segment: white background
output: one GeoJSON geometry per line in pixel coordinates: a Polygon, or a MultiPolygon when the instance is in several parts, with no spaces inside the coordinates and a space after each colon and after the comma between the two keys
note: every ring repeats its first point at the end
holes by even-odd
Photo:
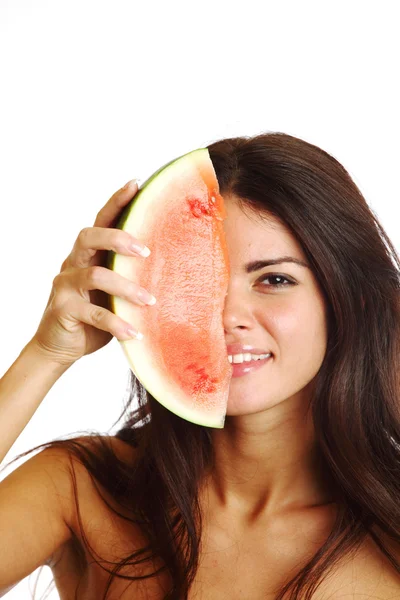
{"type": "MultiPolygon", "coordinates": [[[[135,175],[143,181],[161,166],[184,153],[224,137],[279,130],[304,139],[332,153],[348,170],[399,250],[399,141],[400,133],[398,71],[400,47],[396,1],[280,1],[212,2],[55,0],[0,0],[0,91],[1,327],[0,374],[4,374],[36,330],[50,293],[52,281],[82,228],[93,224],[96,214],[112,193],[135,175]]],[[[56,383],[6,457],[6,461],[25,450],[65,434],[88,430],[107,431],[118,417],[123,405],[129,367],[116,338],[108,346],[78,362],[56,383]]],[[[6,595],[9,600],[30,599],[28,577],[6,595]]],[[[46,567],[41,577],[43,591],[52,575],[46,567]]]]}

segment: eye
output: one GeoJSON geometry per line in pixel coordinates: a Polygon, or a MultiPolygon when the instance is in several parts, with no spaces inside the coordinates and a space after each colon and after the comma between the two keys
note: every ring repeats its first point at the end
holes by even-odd
{"type": "Polygon", "coordinates": [[[267,275],[262,277],[259,281],[259,283],[262,283],[267,280],[278,280],[278,283],[273,283],[266,286],[268,287],[287,287],[292,285],[296,285],[296,283],[295,282],[290,280],[286,277],[280,274],[269,274],[267,275]],[[283,283],[283,281],[285,281],[288,283],[283,283]]]}

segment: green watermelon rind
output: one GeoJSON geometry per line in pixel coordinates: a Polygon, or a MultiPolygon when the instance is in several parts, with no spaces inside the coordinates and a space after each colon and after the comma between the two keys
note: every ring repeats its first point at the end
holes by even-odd
{"type": "MultiPolygon", "coordinates": [[[[215,413],[209,414],[201,408],[193,410],[183,402],[176,401],[179,396],[175,385],[171,383],[171,391],[168,391],[168,382],[164,381],[162,391],[158,379],[155,375],[155,370],[151,368],[150,360],[148,367],[141,366],[139,374],[135,368],[132,357],[138,352],[140,347],[134,345],[144,343],[134,340],[121,340],[120,343],[133,372],[146,389],[162,404],[170,411],[191,422],[215,428],[224,428],[225,415],[221,416],[220,420],[216,422],[215,413]],[[169,396],[174,397],[174,401],[171,405],[168,401],[169,396]]],[[[159,176],[163,171],[166,176],[171,175],[173,180],[179,173],[168,173],[171,169],[186,172],[186,160],[192,167],[206,160],[210,160],[208,148],[200,148],[179,157],[167,163],[155,172],[151,177],[146,180],[130,203],[124,208],[115,227],[123,230],[129,218],[140,232],[140,216],[142,209],[151,210],[151,196],[153,195],[151,183],[157,178],[157,182],[162,186],[162,182],[159,176]]],[[[109,295],[109,309],[123,318],[123,306],[125,301],[120,298],[109,295]],[[118,304],[121,310],[116,310],[118,304]]],[[[107,258],[107,267],[116,271],[116,262],[123,261],[124,257],[109,250],[107,258]]]]}

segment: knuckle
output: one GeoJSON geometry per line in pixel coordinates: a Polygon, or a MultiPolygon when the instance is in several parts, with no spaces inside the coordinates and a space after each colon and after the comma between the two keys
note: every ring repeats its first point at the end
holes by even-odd
{"type": "Polygon", "coordinates": [[[88,227],[84,227],[80,232],[78,236],[78,241],[79,241],[81,245],[85,245],[87,241],[87,239],[90,233],[90,228],[88,227]]]}
{"type": "Polygon", "coordinates": [[[103,280],[103,269],[101,266],[97,265],[92,265],[94,266],[89,267],[87,276],[89,283],[96,285],[103,280]]]}
{"type": "Polygon", "coordinates": [[[52,287],[56,290],[58,290],[59,289],[62,282],[63,277],[63,273],[61,272],[55,276],[52,283],[52,287]]]}
{"type": "Polygon", "coordinates": [[[93,324],[99,324],[103,321],[104,315],[104,311],[105,310],[100,307],[94,306],[92,310],[91,317],[93,324]]]}
{"type": "Polygon", "coordinates": [[[51,309],[54,314],[58,315],[67,310],[69,301],[70,301],[68,295],[61,293],[57,293],[57,294],[53,296],[51,303],[51,309]]]}

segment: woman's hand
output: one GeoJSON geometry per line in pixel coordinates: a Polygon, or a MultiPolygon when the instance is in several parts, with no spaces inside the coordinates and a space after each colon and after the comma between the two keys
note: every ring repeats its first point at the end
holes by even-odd
{"type": "Polygon", "coordinates": [[[132,326],[107,309],[107,294],[118,296],[140,306],[149,303],[151,295],[139,286],[102,265],[108,250],[129,256],[137,256],[137,260],[146,260],[139,252],[146,246],[126,232],[114,227],[122,210],[137,193],[138,187],[134,179],[115,193],[98,213],[93,227],[83,229],[79,234],[69,255],[62,264],[60,273],[54,278],[50,297],[37,331],[30,342],[54,362],[69,366],[85,355],[93,353],[107,344],[114,336],[121,341],[134,338],[137,331],[132,331],[132,326]]]}

